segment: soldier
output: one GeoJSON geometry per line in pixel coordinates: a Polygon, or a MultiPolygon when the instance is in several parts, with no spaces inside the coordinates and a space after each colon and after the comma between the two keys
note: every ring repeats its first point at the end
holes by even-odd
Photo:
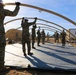
{"type": "Polygon", "coordinates": [[[65,46],[66,42],[66,34],[64,30],[63,30],[60,35],[62,44],[62,46],[65,46]]]}
{"type": "Polygon", "coordinates": [[[31,51],[30,40],[29,28],[30,26],[35,24],[37,19],[36,17],[35,20],[32,22],[28,23],[28,19],[25,19],[23,16],[21,25],[22,27],[22,47],[24,55],[25,56],[26,56],[26,52],[25,43],[27,43],[28,51],[28,55],[32,55],[34,53],[29,52],[31,51]]]}
{"type": "Polygon", "coordinates": [[[49,36],[50,38],[49,33],[49,31],[47,34],[47,42],[49,42],[49,36]]]}
{"type": "Polygon", "coordinates": [[[54,33],[55,43],[59,43],[59,33],[57,31],[54,33]]]}
{"type": "Polygon", "coordinates": [[[32,32],[32,48],[35,49],[34,45],[35,41],[36,33],[35,34],[36,25],[37,24],[33,25],[32,32]]]}
{"type": "Polygon", "coordinates": [[[37,32],[37,45],[40,46],[39,43],[40,43],[41,35],[40,30],[40,26],[37,32]]]}
{"type": "Polygon", "coordinates": [[[18,2],[16,2],[16,6],[14,11],[11,11],[4,9],[4,6],[1,0],[0,1],[0,71],[2,71],[6,69],[5,65],[4,67],[4,63],[5,51],[6,41],[5,34],[5,30],[3,24],[5,16],[16,16],[18,14],[20,3],[18,2]]]}
{"type": "Polygon", "coordinates": [[[42,44],[46,43],[45,42],[45,35],[44,28],[41,33],[42,40],[42,44]]]}

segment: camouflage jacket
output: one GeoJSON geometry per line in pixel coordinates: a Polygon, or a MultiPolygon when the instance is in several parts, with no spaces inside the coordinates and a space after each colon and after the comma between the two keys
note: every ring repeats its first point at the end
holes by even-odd
{"type": "Polygon", "coordinates": [[[29,27],[34,24],[35,24],[36,20],[34,22],[30,22],[29,23],[27,22],[23,22],[23,20],[21,24],[22,30],[22,36],[29,36],[29,27]]]}
{"type": "Polygon", "coordinates": [[[3,25],[5,16],[16,16],[19,10],[19,6],[16,6],[15,10],[14,11],[10,11],[6,9],[0,8],[0,40],[1,38],[0,43],[3,42],[4,38],[5,40],[5,30],[3,25]],[[1,40],[2,40],[2,41],[1,42],[1,40]]]}
{"type": "Polygon", "coordinates": [[[13,11],[8,11],[10,10],[0,8],[0,34],[2,33],[6,33],[5,32],[3,24],[5,16],[16,16],[19,10],[19,6],[16,6],[15,10],[13,11]]]}

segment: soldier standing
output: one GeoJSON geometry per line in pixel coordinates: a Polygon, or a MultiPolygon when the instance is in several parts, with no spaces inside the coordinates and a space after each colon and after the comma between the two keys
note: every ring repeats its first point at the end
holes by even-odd
{"type": "Polygon", "coordinates": [[[7,69],[4,65],[5,49],[6,43],[5,33],[5,30],[3,24],[5,16],[16,16],[18,14],[20,3],[18,2],[16,2],[16,6],[14,11],[11,11],[4,9],[4,6],[1,0],[0,1],[0,71],[6,70],[7,69]]]}
{"type": "Polygon", "coordinates": [[[36,17],[34,21],[35,22],[32,22],[28,23],[28,19],[25,19],[23,16],[21,25],[22,27],[22,47],[24,55],[25,56],[26,56],[26,52],[25,43],[27,43],[28,51],[28,55],[32,55],[34,53],[29,52],[31,51],[30,39],[29,28],[30,26],[35,24],[37,19],[36,17]]]}
{"type": "Polygon", "coordinates": [[[39,43],[40,43],[41,35],[40,30],[40,26],[37,32],[37,45],[40,46],[39,43]]]}
{"type": "Polygon", "coordinates": [[[34,45],[35,41],[36,33],[35,34],[36,25],[37,24],[33,25],[32,32],[32,48],[35,49],[34,45]]]}
{"type": "Polygon", "coordinates": [[[49,36],[50,38],[49,33],[49,31],[47,34],[47,42],[49,42],[49,36]]]}
{"type": "Polygon", "coordinates": [[[45,42],[45,35],[44,28],[41,33],[42,40],[42,44],[46,43],[45,42]]]}
{"type": "Polygon", "coordinates": [[[63,30],[60,35],[62,44],[62,46],[65,46],[66,42],[66,34],[64,30],[63,30]]]}
{"type": "Polygon", "coordinates": [[[55,42],[59,43],[59,33],[57,31],[54,33],[55,43],[57,43],[55,42]]]}

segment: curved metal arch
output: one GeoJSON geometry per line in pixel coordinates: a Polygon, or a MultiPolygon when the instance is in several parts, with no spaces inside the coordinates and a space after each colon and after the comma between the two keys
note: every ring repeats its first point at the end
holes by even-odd
{"type": "MultiPolygon", "coordinates": [[[[55,32],[56,30],[57,32],[57,30],[47,27],[40,26],[42,31],[43,27],[44,29],[55,32]]],[[[20,29],[22,27],[19,27],[15,29],[20,29]]],[[[60,33],[59,30],[58,32],[60,33]]],[[[31,27],[30,29],[32,29],[31,27]]],[[[37,30],[37,29],[36,28],[36,30],[37,30]]]]}
{"type": "MultiPolygon", "coordinates": [[[[58,24],[45,20],[38,18],[37,17],[38,20],[49,23],[59,27],[65,30],[69,33],[76,38],[76,36],[74,35],[66,29],[58,24]]],[[[23,18],[16,18],[18,19],[14,19],[9,21],[3,24],[6,25],[8,23],[9,23],[16,20],[21,20],[23,18]]],[[[33,18],[27,18],[30,19],[35,19],[33,18]]]]}
{"type": "MultiPolygon", "coordinates": [[[[40,27],[43,28],[48,31],[54,32],[54,34],[57,30],[49,28],[49,30],[47,26],[47,28],[43,27],[40,27]]],[[[22,27],[17,27],[19,28],[15,28],[18,29],[22,27]]],[[[38,23],[36,24],[40,24],[42,23],[38,23]]],[[[41,25],[45,25],[47,24],[43,24],[41,25]]],[[[58,32],[60,33],[59,30],[58,32]]],[[[67,37],[66,38],[69,40],[67,37]]],[[[31,27],[30,29],[32,29],[31,27]]],[[[69,36],[68,34],[67,36],[69,36]]],[[[48,26],[49,26],[49,25],[48,24],[48,26]]],[[[41,30],[42,30],[43,29],[41,29],[41,30]]],[[[37,31],[37,30],[36,29],[36,31],[37,31]]]]}
{"type": "MultiPolygon", "coordinates": [[[[3,24],[5,25],[9,23],[17,20],[21,20],[23,18],[19,18],[15,19],[8,21],[5,23],[3,24]]],[[[55,25],[56,26],[61,27],[59,28],[65,29],[63,27],[55,23],[51,22],[50,23],[55,25]]],[[[37,19],[48,23],[50,22],[39,18],[37,19]]],[[[57,27],[47,25],[47,26],[56,28],[57,27]]],[[[35,19],[33,18],[27,18],[30,19],[35,19]]],[[[44,25],[46,25],[45,23],[44,25]]],[[[57,29],[59,29],[58,27],[57,29]]]]}
{"type": "Polygon", "coordinates": [[[41,29],[40,30],[46,29],[45,30],[52,32],[57,32],[55,30],[51,30],[47,28],[43,28],[41,29]]]}
{"type": "MultiPolygon", "coordinates": [[[[63,29],[67,31],[68,30],[63,27],[53,22],[52,22],[45,20],[38,18],[36,19],[42,21],[49,23],[50,23],[63,29]]],[[[6,25],[8,23],[9,23],[16,20],[21,20],[23,18],[16,18],[18,19],[14,19],[9,21],[3,24],[6,25]]],[[[28,19],[33,19],[35,18],[28,17],[28,19]]]]}
{"type": "Polygon", "coordinates": [[[59,27],[65,30],[69,33],[76,38],[76,36],[74,35],[65,28],[61,26],[60,25],[53,22],[52,22],[45,20],[39,18],[37,19],[45,22],[50,23],[59,27]]]}
{"type": "MultiPolygon", "coordinates": [[[[48,31],[54,32],[55,33],[57,31],[50,28],[49,29],[47,28],[41,27],[44,29],[48,31]],[[50,31],[50,29],[51,29],[51,30],[50,31]]],[[[22,27],[18,27],[17,29],[21,28],[22,27]]],[[[69,40],[67,37],[65,38],[68,40],[69,40]]],[[[60,33],[59,30],[58,32],[60,33]]],[[[32,29],[31,27],[30,29],[32,29]]],[[[40,30],[42,30],[41,28],[40,30]]],[[[36,31],[37,31],[37,30],[36,29],[36,31]]],[[[68,36],[69,36],[69,35],[68,34],[68,36]]]]}
{"type": "MultiPolygon", "coordinates": [[[[55,34],[56,30],[51,29],[51,31],[49,27],[49,29],[47,28],[41,27],[44,29],[48,31],[54,32],[55,34]]],[[[65,38],[68,40],[69,40],[67,37],[65,38]]],[[[60,33],[59,30],[58,32],[60,33]]],[[[41,28],[40,30],[42,30],[41,28]]],[[[36,29],[36,31],[37,31],[37,30],[36,29]]],[[[68,36],[69,36],[69,35],[68,34],[68,36]]]]}
{"type": "MultiPolygon", "coordinates": [[[[51,28],[40,26],[42,31],[42,28],[48,31],[56,32],[57,30],[51,28]]],[[[62,33],[60,31],[57,32],[62,33]]],[[[69,40],[67,37],[66,38],[69,40]]],[[[68,34],[67,36],[69,36],[68,34]]]]}
{"type": "MultiPolygon", "coordinates": [[[[47,27],[45,27],[41,26],[43,27],[40,26],[42,31],[42,28],[45,28],[47,30],[51,31],[52,30],[53,32],[57,31],[57,30],[47,27]]],[[[21,27],[17,27],[19,28],[15,28],[18,29],[23,28],[21,27]]],[[[31,27],[30,29],[32,29],[31,27]]],[[[59,31],[58,30],[58,32],[59,32],[59,31]]]]}
{"type": "Polygon", "coordinates": [[[49,27],[37,25],[38,26],[40,26],[40,28],[46,28],[58,31],[59,33],[60,31],[51,27],[49,27]]]}
{"type": "MultiPolygon", "coordinates": [[[[36,24],[43,25],[53,28],[58,29],[56,30],[62,31],[62,30],[56,27],[45,24],[40,23],[36,23],[36,24]]],[[[9,21],[5,23],[4,24],[4,25],[8,23],[13,21],[22,19],[21,17],[20,19],[16,19],[11,21],[9,21]]],[[[17,27],[19,28],[15,28],[18,29],[22,27],[17,27]]]]}
{"type": "MultiPolygon", "coordinates": [[[[43,28],[46,29],[57,31],[58,30],[46,27],[40,26],[42,30],[43,28]]],[[[61,32],[59,31],[58,31],[59,33],[61,32]]]]}
{"type": "MultiPolygon", "coordinates": [[[[48,31],[55,32],[55,30],[51,30],[47,28],[44,28],[40,29],[40,30],[44,29],[48,31]]],[[[37,30],[36,29],[36,31],[37,31],[37,30]]]]}
{"type": "Polygon", "coordinates": [[[18,19],[13,19],[4,23],[4,25],[8,24],[9,23],[17,20],[21,20],[23,18],[16,18],[18,19]]]}
{"type": "Polygon", "coordinates": [[[53,28],[58,29],[56,30],[62,31],[62,30],[56,27],[48,25],[48,24],[37,23],[35,24],[43,25],[53,28]]]}
{"type": "MultiPolygon", "coordinates": [[[[50,10],[39,7],[32,5],[26,4],[22,4],[21,2],[21,6],[24,6],[36,9],[50,13],[60,17],[68,21],[76,26],[76,22],[75,22],[72,20],[60,14],[50,10]]],[[[15,5],[15,3],[6,3],[3,5],[15,5]]]]}

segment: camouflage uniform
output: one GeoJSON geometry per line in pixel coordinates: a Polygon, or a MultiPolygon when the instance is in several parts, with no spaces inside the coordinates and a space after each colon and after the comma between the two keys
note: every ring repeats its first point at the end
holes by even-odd
{"type": "Polygon", "coordinates": [[[16,16],[19,10],[19,5],[16,5],[16,7],[14,11],[13,12],[5,9],[4,10],[3,6],[0,6],[0,67],[3,66],[4,66],[4,62],[5,52],[6,41],[5,34],[5,30],[3,24],[5,16],[16,16]]]}
{"type": "Polygon", "coordinates": [[[29,31],[29,27],[34,24],[36,23],[36,19],[36,17],[34,22],[27,23],[29,22],[27,21],[25,21],[27,20],[23,18],[22,21],[21,25],[22,27],[22,45],[24,56],[26,56],[26,52],[25,43],[27,43],[28,51],[29,56],[31,52],[30,53],[31,48],[30,41],[29,35],[30,37],[29,31]]]}
{"type": "Polygon", "coordinates": [[[41,33],[42,40],[42,44],[44,44],[45,40],[45,33],[43,29],[41,33]]]}
{"type": "Polygon", "coordinates": [[[37,45],[40,46],[39,43],[40,43],[41,35],[40,30],[38,30],[37,33],[38,37],[37,35],[37,45]]]}
{"type": "Polygon", "coordinates": [[[55,44],[58,40],[59,43],[59,33],[56,31],[54,35],[55,40],[55,44]]]}
{"type": "Polygon", "coordinates": [[[34,46],[36,34],[35,32],[36,26],[36,24],[35,24],[32,29],[32,48],[36,48],[34,46]]]}
{"type": "Polygon", "coordinates": [[[49,42],[49,31],[47,34],[47,42],[49,42]]]}
{"type": "Polygon", "coordinates": [[[65,46],[66,42],[66,37],[65,39],[66,36],[66,34],[63,29],[63,33],[62,31],[60,35],[61,38],[62,46],[65,46]]]}

